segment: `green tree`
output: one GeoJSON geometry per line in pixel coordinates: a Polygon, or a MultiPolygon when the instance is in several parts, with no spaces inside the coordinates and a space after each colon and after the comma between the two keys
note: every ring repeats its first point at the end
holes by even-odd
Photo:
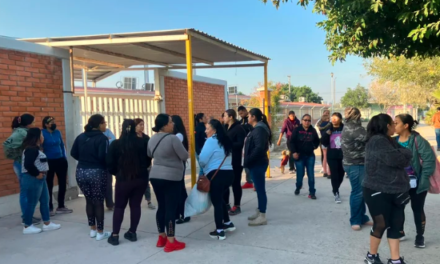
{"type": "Polygon", "coordinates": [[[356,107],[360,109],[366,108],[369,106],[368,99],[369,98],[367,89],[359,84],[358,84],[356,88],[354,89],[348,88],[346,93],[345,94],[341,99],[341,104],[345,107],[356,107]]]}
{"type": "Polygon", "coordinates": [[[291,86],[290,89],[290,95],[289,92],[289,84],[280,84],[280,89],[281,94],[287,95],[290,99],[290,101],[295,102],[299,101],[299,97],[304,97],[306,100],[306,102],[318,103],[322,103],[323,99],[318,93],[313,92],[313,90],[308,86],[291,86]]]}
{"type": "MultiPolygon", "coordinates": [[[[379,0],[314,0],[313,12],[327,16],[324,20],[316,24],[326,32],[325,44],[331,53],[329,58],[332,62],[345,60],[347,55],[357,55],[365,58],[379,56],[398,56],[402,55],[409,59],[416,56],[432,57],[440,54],[440,3],[435,0],[404,1],[394,0],[389,1],[379,0]]],[[[291,2],[293,0],[271,0],[277,8],[283,3],[291,2]]],[[[310,0],[298,0],[299,5],[306,7],[313,1],[310,0]]],[[[265,3],[270,0],[260,0],[265,3]]]]}

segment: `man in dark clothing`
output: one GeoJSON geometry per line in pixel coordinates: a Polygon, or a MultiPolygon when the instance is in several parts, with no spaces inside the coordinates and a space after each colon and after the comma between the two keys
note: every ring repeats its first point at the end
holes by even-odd
{"type": "MultiPolygon", "coordinates": [[[[249,124],[248,123],[248,112],[245,106],[239,106],[237,110],[238,113],[241,118],[241,126],[242,124],[245,129],[246,133],[246,135],[252,130],[252,126],[249,124]]],[[[247,189],[254,188],[252,179],[251,178],[249,170],[250,169],[244,168],[246,175],[246,182],[242,187],[243,189],[247,189]]]]}
{"type": "Polygon", "coordinates": [[[289,171],[294,174],[295,168],[295,162],[293,158],[292,151],[290,147],[290,143],[291,137],[293,133],[297,128],[300,124],[300,121],[296,118],[295,113],[294,111],[290,111],[287,119],[285,119],[283,124],[277,145],[279,146],[281,145],[281,141],[283,134],[286,134],[287,144],[287,146],[291,154],[289,156],[289,171]]]}

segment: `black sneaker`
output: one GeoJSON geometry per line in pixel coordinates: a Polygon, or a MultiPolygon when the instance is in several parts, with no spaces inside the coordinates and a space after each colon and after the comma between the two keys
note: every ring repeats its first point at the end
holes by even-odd
{"type": "Polygon", "coordinates": [[[231,232],[236,230],[236,228],[232,222],[229,224],[224,224],[224,231],[227,232],[231,232]]]}
{"type": "Polygon", "coordinates": [[[318,198],[314,195],[316,194],[309,194],[308,197],[310,199],[315,200],[318,198]]]}
{"type": "Polygon", "coordinates": [[[181,218],[176,221],[176,224],[183,224],[188,222],[192,219],[189,217],[184,217],[186,218],[181,218]]]}
{"type": "Polygon", "coordinates": [[[382,264],[384,263],[380,260],[379,255],[380,254],[374,255],[372,255],[369,253],[368,253],[364,260],[365,264],[382,264]],[[371,256],[369,256],[370,254],[371,256]]]}
{"type": "Polygon", "coordinates": [[[414,246],[417,248],[425,248],[426,246],[425,247],[424,237],[422,236],[417,235],[414,246]]]}
{"type": "Polygon", "coordinates": [[[217,230],[215,230],[209,234],[211,238],[221,240],[225,240],[226,238],[225,231],[217,232],[217,230]]]}
{"type": "Polygon", "coordinates": [[[136,242],[137,240],[137,234],[129,231],[124,234],[124,238],[132,242],[136,242]]]}
{"type": "MultiPolygon", "coordinates": [[[[399,257],[400,263],[401,264],[406,264],[406,262],[404,262],[404,258],[402,256],[400,259],[399,257]]],[[[394,264],[390,258],[387,263],[388,264],[394,264]]]]}
{"type": "Polygon", "coordinates": [[[300,193],[300,189],[297,188],[294,193],[295,195],[299,195],[300,193]]]}
{"type": "Polygon", "coordinates": [[[114,246],[115,246],[119,245],[119,236],[113,236],[113,232],[112,234],[108,239],[108,243],[114,246]]]}
{"type": "Polygon", "coordinates": [[[235,206],[230,210],[228,211],[229,215],[233,216],[237,215],[241,213],[241,208],[238,206],[239,207],[235,206]]]}

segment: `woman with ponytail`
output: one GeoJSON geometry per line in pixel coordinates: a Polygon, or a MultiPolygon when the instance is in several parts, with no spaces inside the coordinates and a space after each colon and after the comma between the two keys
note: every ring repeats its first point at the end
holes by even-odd
{"type": "Polygon", "coordinates": [[[76,172],[76,176],[77,182],[86,199],[86,211],[90,228],[90,237],[94,238],[98,241],[108,238],[111,234],[110,232],[104,232],[104,203],[107,185],[107,173],[106,158],[108,146],[108,138],[102,133],[106,131],[106,121],[102,115],[96,114],[89,118],[88,123],[85,127],[85,132],[79,135],[75,140],[71,150],[71,156],[78,161],[76,172]]]}
{"type": "MultiPolygon", "coordinates": [[[[23,114],[23,115],[15,117],[12,122],[11,127],[13,131],[10,137],[3,143],[3,147],[4,153],[7,159],[13,160],[13,167],[14,171],[18,178],[20,186],[20,205],[22,213],[22,219],[26,209],[27,201],[26,194],[22,191],[23,189],[21,185],[22,155],[22,144],[28,132],[28,129],[34,126],[35,117],[29,114],[23,114]]],[[[39,224],[39,219],[33,217],[33,224],[39,224]]]]}
{"type": "MultiPolygon", "coordinates": [[[[208,123],[208,117],[203,113],[199,113],[195,115],[195,148],[197,161],[199,160],[199,156],[207,138],[207,136],[205,132],[206,128],[206,124],[208,123]]],[[[200,167],[199,176],[203,174],[203,170],[202,169],[200,165],[200,167]]]]}

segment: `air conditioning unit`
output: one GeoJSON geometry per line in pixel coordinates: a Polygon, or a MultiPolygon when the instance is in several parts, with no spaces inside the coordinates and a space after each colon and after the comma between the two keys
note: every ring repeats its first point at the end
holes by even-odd
{"type": "Polygon", "coordinates": [[[237,94],[238,93],[237,86],[231,86],[233,87],[228,87],[228,90],[229,94],[237,94]]]}
{"type": "Polygon", "coordinates": [[[302,103],[306,102],[306,98],[304,97],[299,97],[298,100],[300,102],[304,102],[302,103]]]}
{"type": "Polygon", "coordinates": [[[153,92],[154,90],[154,83],[146,83],[142,85],[142,89],[146,91],[150,91],[153,92]]]}

